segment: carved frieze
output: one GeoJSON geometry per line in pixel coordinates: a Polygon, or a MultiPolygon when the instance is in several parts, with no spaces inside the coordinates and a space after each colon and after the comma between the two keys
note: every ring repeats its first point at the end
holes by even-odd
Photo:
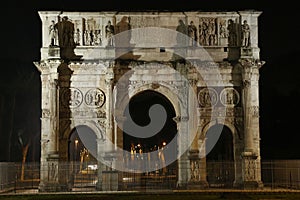
{"type": "Polygon", "coordinates": [[[242,117],[243,115],[243,111],[241,107],[226,107],[222,106],[224,107],[208,108],[204,108],[204,107],[199,109],[200,115],[202,117],[209,117],[207,118],[214,117],[242,117]]]}
{"type": "Polygon", "coordinates": [[[106,118],[106,112],[102,110],[96,110],[88,108],[89,109],[72,109],[71,114],[72,117],[77,118],[106,118]]]}

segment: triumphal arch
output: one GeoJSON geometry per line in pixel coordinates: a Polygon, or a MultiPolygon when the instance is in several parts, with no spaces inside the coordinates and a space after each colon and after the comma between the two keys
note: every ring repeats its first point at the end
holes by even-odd
{"type": "Polygon", "coordinates": [[[89,169],[95,176],[95,190],[121,190],[130,187],[130,183],[137,183],[144,187],[151,183],[158,185],[164,183],[164,178],[175,181],[168,185],[173,188],[196,189],[215,187],[256,188],[262,187],[260,161],[259,98],[259,70],[263,63],[260,59],[258,43],[258,18],[262,12],[252,11],[216,12],[155,12],[69,12],[43,11],[39,12],[42,23],[42,37],[41,60],[34,63],[41,74],[41,111],[41,158],[40,191],[70,191],[74,186],[79,175],[89,174],[89,169]]]}

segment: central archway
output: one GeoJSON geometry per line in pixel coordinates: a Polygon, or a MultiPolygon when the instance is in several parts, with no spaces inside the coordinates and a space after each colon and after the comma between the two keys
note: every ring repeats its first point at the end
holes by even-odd
{"type": "MultiPolygon", "coordinates": [[[[137,137],[133,136],[125,131],[123,131],[123,150],[130,152],[132,157],[127,160],[134,159],[144,159],[140,162],[148,163],[146,162],[151,162],[150,157],[144,158],[140,157],[141,153],[145,154],[166,148],[167,152],[165,155],[160,154],[160,161],[164,163],[164,160],[171,159],[167,157],[170,156],[177,158],[177,137],[176,139],[177,131],[177,125],[174,119],[176,117],[176,113],[174,108],[172,104],[167,97],[160,93],[152,90],[145,90],[138,93],[131,98],[128,105],[126,109],[128,109],[132,120],[139,126],[146,126],[150,123],[149,110],[152,106],[156,104],[160,104],[165,110],[167,114],[167,118],[165,123],[159,132],[154,135],[150,137],[137,137]],[[176,141],[176,145],[168,146],[168,145],[172,140],[176,141]]],[[[164,176],[169,182],[171,175],[174,182],[177,180],[177,162],[175,158],[175,161],[165,167],[161,168],[158,167],[158,169],[154,171],[149,171],[143,174],[144,178],[147,178],[147,184],[150,184],[151,179],[150,181],[149,177],[154,175],[158,177],[164,176]]],[[[124,122],[124,130],[129,130],[125,127],[129,125],[127,119],[124,122]]],[[[131,163],[127,163],[128,166],[131,163]]]]}

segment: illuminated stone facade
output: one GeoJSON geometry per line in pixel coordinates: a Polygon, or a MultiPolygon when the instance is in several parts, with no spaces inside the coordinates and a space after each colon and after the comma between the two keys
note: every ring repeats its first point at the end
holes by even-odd
{"type": "MultiPolygon", "coordinates": [[[[241,188],[257,188],[262,186],[260,164],[259,97],[259,70],[264,62],[260,60],[258,42],[258,18],[261,12],[255,11],[227,12],[67,12],[41,11],[39,13],[42,23],[42,37],[41,60],[34,63],[41,74],[42,90],[41,143],[41,174],[40,191],[59,191],[71,189],[69,172],[60,164],[66,161],[70,161],[69,148],[70,135],[73,129],[83,125],[88,127],[95,133],[99,160],[105,155],[119,156],[114,153],[117,147],[123,148],[123,131],[119,128],[126,118],[122,115],[127,102],[118,94],[125,89],[128,100],[143,91],[155,91],[166,97],[172,104],[176,114],[174,120],[177,126],[178,134],[183,135],[177,142],[179,157],[177,161],[177,188],[210,188],[207,172],[205,152],[206,134],[211,127],[220,124],[226,126],[231,132],[233,160],[233,187],[241,188]],[[130,77],[123,88],[118,88],[118,83],[125,74],[130,77]],[[178,32],[184,34],[182,41],[178,36],[178,32]],[[114,145],[107,145],[108,140],[114,145]]],[[[99,161],[97,190],[120,190],[120,175],[112,173],[110,179],[104,178],[102,171],[110,168],[99,161]]],[[[116,172],[117,160],[112,158],[111,170],[116,172]]]]}

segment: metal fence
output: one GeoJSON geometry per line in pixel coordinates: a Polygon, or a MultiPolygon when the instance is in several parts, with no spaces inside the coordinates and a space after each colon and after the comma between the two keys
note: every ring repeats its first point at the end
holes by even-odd
{"type": "Polygon", "coordinates": [[[22,177],[22,165],[18,163],[9,163],[7,162],[3,163],[4,162],[0,163],[0,192],[15,191],[19,189],[32,189],[37,188],[40,180],[40,164],[38,163],[26,163],[24,166],[24,174],[22,177]]]}
{"type": "Polygon", "coordinates": [[[261,165],[261,169],[262,179],[265,187],[268,187],[272,189],[278,188],[299,189],[300,189],[300,160],[278,160],[274,161],[263,161],[261,165]]]}
{"type": "MultiPolygon", "coordinates": [[[[176,185],[178,177],[176,169],[172,168],[163,171],[161,170],[145,173],[106,171],[102,171],[102,179],[108,179],[116,181],[117,183],[118,190],[140,190],[142,191],[156,189],[162,190],[167,189],[176,189],[176,185]]],[[[300,190],[300,160],[276,160],[272,161],[261,161],[261,174],[264,187],[270,189],[276,189],[283,188],[300,190]]],[[[24,167],[24,174],[22,177],[22,167],[20,163],[0,163],[0,192],[14,191],[30,189],[34,189],[37,190],[40,182],[40,174],[41,170],[40,163],[27,163],[24,167]]],[[[98,179],[97,165],[84,165],[81,163],[64,163],[60,169],[64,177],[71,186],[72,191],[96,191],[98,179]]],[[[234,162],[215,162],[209,161],[206,168],[208,183],[209,181],[209,188],[232,188],[234,179],[234,162]]],[[[111,185],[102,185],[102,188],[109,190],[113,189],[111,185]]]]}
{"type": "Polygon", "coordinates": [[[13,163],[2,162],[1,164],[0,162],[0,191],[6,191],[11,189],[15,187],[16,179],[16,171],[15,164],[13,163]]]}

